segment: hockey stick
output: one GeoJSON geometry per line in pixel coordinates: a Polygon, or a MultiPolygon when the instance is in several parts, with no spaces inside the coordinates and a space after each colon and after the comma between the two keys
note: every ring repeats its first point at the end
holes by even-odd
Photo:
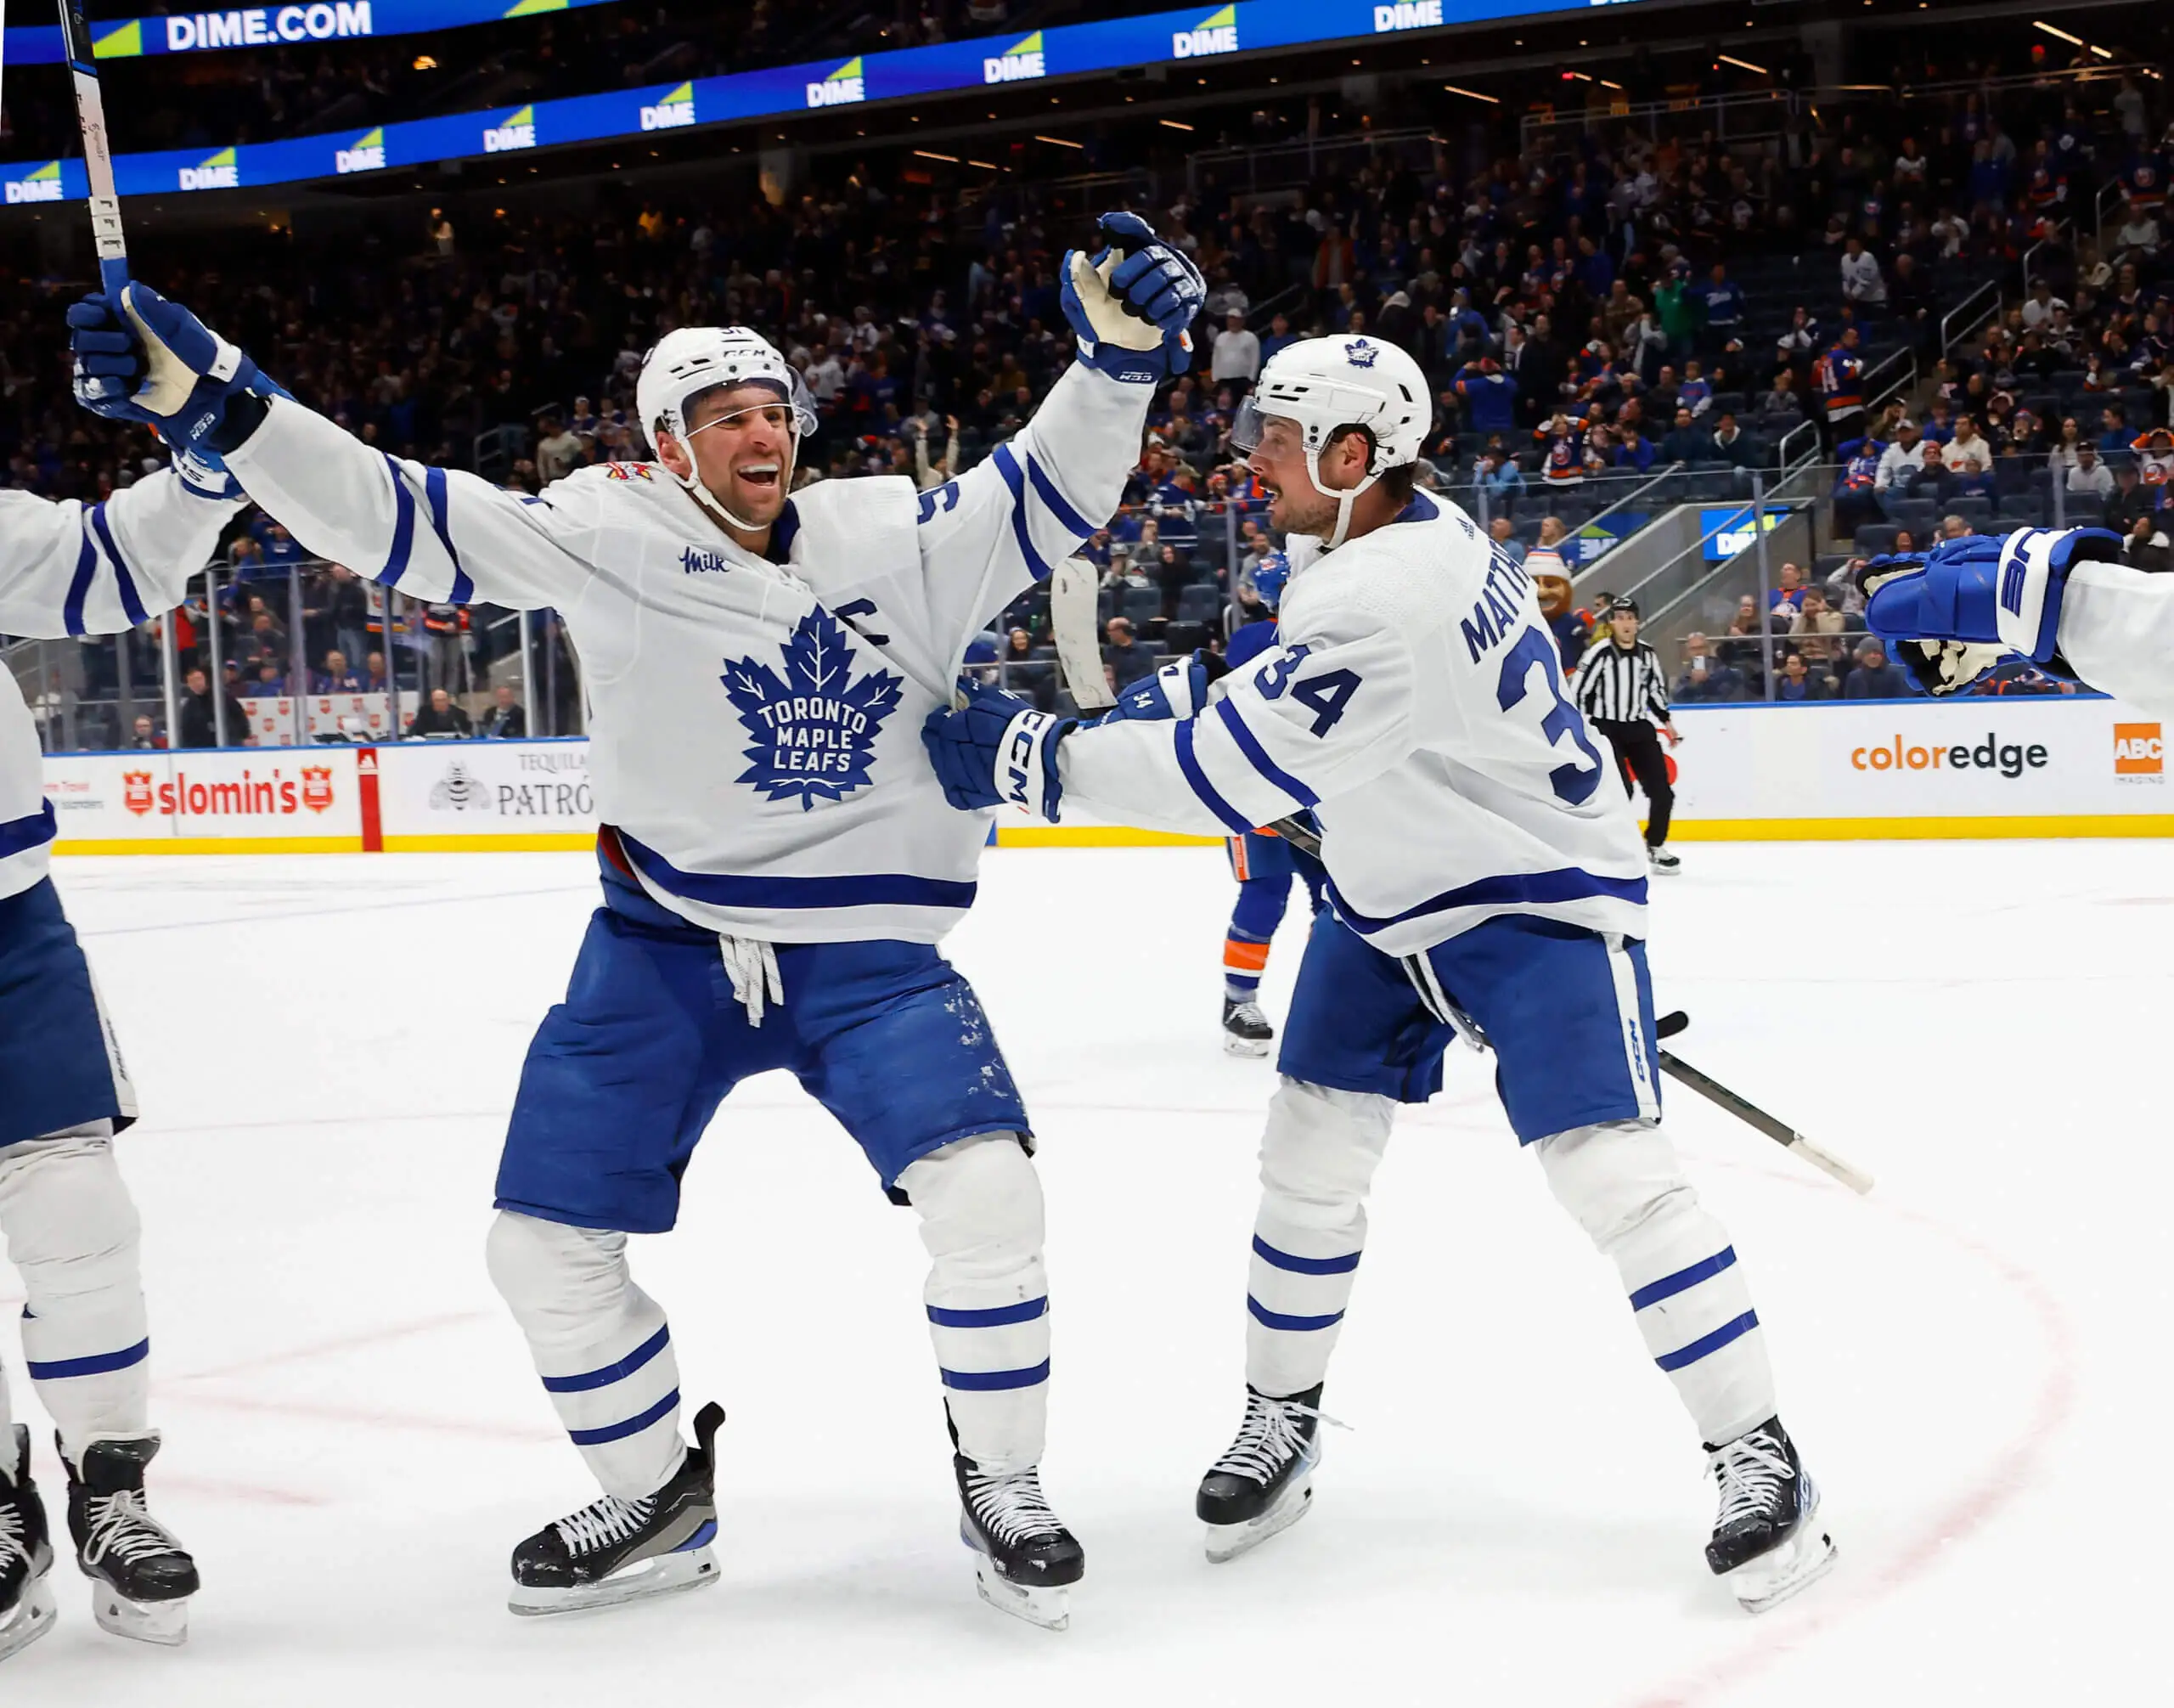
{"type": "Polygon", "coordinates": [[[102,283],[107,294],[118,301],[129,279],[127,251],[97,63],[82,0],[58,0],[65,54],[71,73],[89,185],[89,207],[102,283]]]}
{"type": "MultiPolygon", "coordinates": [[[[1818,1147],[1799,1133],[1665,1050],[1658,1051],[1661,1070],[1861,1195],[1871,1192],[1873,1177],[1818,1147]]],[[[1690,1023],[1685,1012],[1677,1011],[1657,1018],[1654,1028],[1657,1039],[1670,1038],[1686,1029],[1690,1023]]]]}

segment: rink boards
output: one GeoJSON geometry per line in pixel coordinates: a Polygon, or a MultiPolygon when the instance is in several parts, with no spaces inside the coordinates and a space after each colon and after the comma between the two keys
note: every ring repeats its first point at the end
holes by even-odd
{"type": "MultiPolygon", "coordinates": [[[[1783,706],[1749,704],[1680,708],[1676,838],[1686,841],[2174,835],[2159,721],[2104,697],[2062,697],[1783,706]]],[[[596,824],[584,740],[58,754],[46,758],[46,791],[58,817],[59,853],[427,852],[577,848],[589,845],[596,824]]],[[[1097,824],[1043,826],[1004,815],[991,830],[999,845],[1147,845],[1214,841],[1097,824]]]]}

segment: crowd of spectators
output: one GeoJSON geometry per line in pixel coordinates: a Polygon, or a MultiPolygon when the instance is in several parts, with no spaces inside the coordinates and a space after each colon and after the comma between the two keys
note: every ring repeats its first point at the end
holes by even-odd
{"type": "MultiPolygon", "coordinates": [[[[2056,216],[2122,185],[2126,235],[2103,257],[2078,242],[2034,250],[2047,283],[1939,369],[1922,418],[1942,472],[1932,479],[1943,514],[1970,496],[1942,485],[1980,438],[1997,492],[2035,382],[2107,391],[2142,482],[2155,464],[2149,431],[2166,424],[2167,311],[2149,190],[2167,159],[2140,80],[1959,94],[1953,101],[1791,110],[1770,142],[1566,127],[1519,149],[1506,128],[1466,159],[1439,139],[1270,194],[1244,194],[1205,172],[1190,191],[1168,173],[1150,211],[1210,281],[1194,369],[1158,394],[1125,509],[1084,548],[1101,577],[1117,674],[1143,668],[1158,651],[1217,643],[1258,614],[1247,571],[1268,546],[1262,494],[1226,440],[1235,405],[1275,351],[1317,333],[1403,343],[1420,360],[1438,399],[1422,476],[1486,514],[1500,536],[1528,542],[1546,514],[1574,530],[1597,503],[1587,487],[1682,461],[1700,478],[1771,462],[1822,434],[1861,465],[1877,444],[1870,492],[1851,519],[1862,538],[1885,490],[1878,471],[1908,439],[1885,410],[1867,410],[1867,369],[1889,350],[1916,350],[1930,367],[1940,313],[1983,280],[2008,280],[2056,216]]],[[[1055,269],[1064,248],[1086,236],[1095,208],[1058,189],[1006,178],[994,190],[936,176],[905,154],[818,163],[780,204],[611,186],[503,207],[435,209],[420,228],[370,224],[315,239],[240,232],[165,253],[153,242],[139,269],[204,313],[296,393],[388,452],[473,467],[525,491],[593,462],[648,454],[632,403],[641,352],[673,326],[747,323],[763,331],[804,372],[824,418],[798,479],[897,473],[927,487],[973,465],[1022,424],[1071,356],[1055,269]]],[[[365,588],[343,569],[297,565],[299,548],[256,516],[229,542],[234,573],[219,610],[237,692],[306,679],[369,679],[385,636],[371,626],[365,588]]],[[[93,499],[160,459],[149,440],[76,410],[55,332],[68,287],[28,272],[0,278],[0,451],[8,482],[93,499]]],[[[393,674],[479,702],[503,676],[520,629],[505,614],[415,607],[396,618],[393,674]]],[[[1030,598],[1009,612],[992,649],[1048,658],[1045,608],[1030,598]]],[[[2078,449],[2064,493],[2106,472],[2078,449]]]]}

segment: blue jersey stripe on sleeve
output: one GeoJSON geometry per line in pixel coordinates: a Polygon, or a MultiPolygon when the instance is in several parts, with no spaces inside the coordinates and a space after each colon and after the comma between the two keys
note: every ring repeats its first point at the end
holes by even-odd
{"type": "Polygon", "coordinates": [[[384,457],[392,483],[396,508],[394,533],[385,566],[372,578],[385,586],[397,586],[409,564],[415,523],[414,500],[397,462],[388,454],[384,457]]]}
{"type": "Polygon", "coordinates": [[[118,547],[105,516],[106,505],[103,500],[91,508],[89,516],[105,555],[114,567],[121,601],[132,625],[140,625],[149,620],[149,614],[141,600],[132,574],[118,547]]]}
{"type": "Polygon", "coordinates": [[[1052,568],[1039,555],[1031,539],[1025,510],[1024,479],[1017,460],[1009,445],[998,446],[992,459],[1011,493],[1011,528],[1025,562],[1036,582],[1048,579],[1052,568]]]}
{"type": "Polygon", "coordinates": [[[445,551],[453,571],[452,583],[447,597],[448,602],[464,605],[473,601],[474,583],[463,569],[449,533],[449,501],[446,473],[442,469],[433,466],[425,471],[425,497],[432,528],[445,551]]]}
{"type": "Polygon", "coordinates": [[[1084,540],[1095,531],[1095,525],[1086,521],[1069,503],[1030,454],[1027,459],[1027,471],[1034,489],[1060,523],[1076,537],[1084,540]]]}
{"type": "Polygon", "coordinates": [[[53,803],[47,800],[37,813],[0,823],[0,860],[53,841],[57,834],[57,819],[53,803]]]}
{"type": "Polygon", "coordinates": [[[1245,758],[1265,780],[1277,786],[1308,809],[1318,804],[1321,798],[1304,783],[1276,764],[1244,722],[1229,697],[1218,701],[1214,709],[1245,758]]]}
{"type": "Polygon", "coordinates": [[[98,561],[98,553],[87,525],[82,528],[80,556],[63,605],[63,621],[67,635],[78,638],[86,633],[84,609],[98,561]]]}
{"type": "Polygon", "coordinates": [[[1255,828],[1215,790],[1200,765],[1195,753],[1195,720],[1186,719],[1177,722],[1174,727],[1175,755],[1182,775],[1197,795],[1234,834],[1243,836],[1255,828]]]}

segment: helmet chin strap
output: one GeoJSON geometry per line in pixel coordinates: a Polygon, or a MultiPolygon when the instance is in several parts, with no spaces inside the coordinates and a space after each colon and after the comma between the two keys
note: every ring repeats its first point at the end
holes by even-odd
{"type": "MultiPolygon", "coordinates": [[[[684,476],[673,471],[673,477],[701,505],[730,527],[744,533],[759,533],[773,525],[750,521],[732,514],[695,472],[684,476]]],[[[796,469],[799,436],[797,431],[789,435],[789,448],[780,473],[780,491],[789,493],[791,479],[796,469]]],[[[695,465],[690,448],[687,454],[691,471],[695,465]]],[[[682,437],[682,445],[686,447],[687,436],[682,437]]]]}
{"type": "Polygon", "coordinates": [[[1311,483],[1321,496],[1335,500],[1338,505],[1335,527],[1324,544],[1324,550],[1334,550],[1344,543],[1353,507],[1357,499],[1371,488],[1379,476],[1371,470],[1355,487],[1334,491],[1324,484],[1321,476],[1319,459],[1321,453],[1317,452],[1307,456],[1306,465],[1311,483]]]}

